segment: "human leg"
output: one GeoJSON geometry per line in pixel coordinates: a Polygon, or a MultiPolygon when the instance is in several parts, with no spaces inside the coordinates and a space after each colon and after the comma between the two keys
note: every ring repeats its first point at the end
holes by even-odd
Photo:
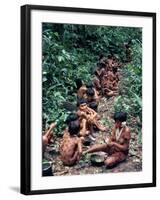
{"type": "Polygon", "coordinates": [[[90,153],[102,151],[106,152],[107,148],[108,145],[106,144],[96,144],[98,145],[94,145],[83,153],[90,153]]]}
{"type": "Polygon", "coordinates": [[[117,152],[115,153],[111,154],[113,155],[108,156],[106,160],[105,161],[105,165],[108,167],[113,167],[119,163],[125,160],[127,156],[122,152],[117,152]]]}

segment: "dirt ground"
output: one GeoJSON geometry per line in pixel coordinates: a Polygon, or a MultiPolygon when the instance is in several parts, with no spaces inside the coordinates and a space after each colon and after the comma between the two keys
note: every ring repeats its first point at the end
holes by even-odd
{"type": "MultiPolygon", "coordinates": [[[[59,175],[57,176],[64,175],[79,175],[88,174],[107,173],[128,172],[137,172],[142,170],[142,146],[138,141],[138,133],[134,127],[136,124],[136,119],[132,119],[132,123],[128,124],[128,125],[131,129],[131,137],[129,154],[127,159],[123,162],[111,169],[106,168],[104,165],[100,167],[92,166],[90,159],[91,154],[83,155],[82,156],[79,162],[75,165],[71,167],[68,167],[64,166],[59,157],[59,152],[58,152],[60,140],[60,138],[55,138],[54,143],[47,146],[46,150],[44,154],[44,158],[52,163],[52,168],[53,174],[54,176],[59,175]]],[[[109,134],[111,132],[111,128],[113,124],[113,118],[112,120],[113,112],[113,105],[114,97],[108,99],[104,97],[100,100],[100,101],[98,109],[98,112],[101,117],[101,121],[107,126],[109,130],[106,132],[101,132],[99,131],[94,133],[95,140],[90,144],[104,143],[105,139],[109,134]]],[[[83,150],[85,150],[89,147],[83,145],[83,150]]]]}

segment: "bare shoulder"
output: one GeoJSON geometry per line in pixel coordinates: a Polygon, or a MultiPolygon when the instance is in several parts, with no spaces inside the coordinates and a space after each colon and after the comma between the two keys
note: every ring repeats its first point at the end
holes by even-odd
{"type": "Polygon", "coordinates": [[[126,125],[125,132],[130,134],[130,130],[128,126],[127,127],[126,125]]]}
{"type": "Polygon", "coordinates": [[[77,113],[78,116],[80,116],[84,113],[82,111],[78,110],[77,113]]]}
{"type": "Polygon", "coordinates": [[[129,127],[126,127],[125,130],[125,137],[128,139],[130,139],[131,135],[130,136],[130,131],[129,127]]]}
{"type": "Polygon", "coordinates": [[[75,137],[74,140],[77,145],[81,140],[79,137],[75,137]]]}

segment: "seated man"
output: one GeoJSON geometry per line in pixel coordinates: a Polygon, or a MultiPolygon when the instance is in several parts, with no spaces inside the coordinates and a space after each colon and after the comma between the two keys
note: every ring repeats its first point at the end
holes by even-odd
{"type": "Polygon", "coordinates": [[[86,97],[88,102],[96,101],[98,103],[100,99],[99,93],[95,88],[92,82],[90,82],[86,84],[87,90],[86,91],[86,95],[83,97],[86,97]]]}
{"type": "Polygon", "coordinates": [[[114,116],[115,124],[112,130],[112,134],[111,135],[107,140],[105,144],[100,144],[95,145],[83,153],[90,153],[102,151],[107,153],[108,155],[108,156],[105,161],[105,165],[108,167],[112,167],[119,163],[119,162],[124,161],[127,157],[129,151],[130,133],[130,129],[126,126],[127,114],[123,112],[118,112],[114,114],[114,116]]]}
{"type": "Polygon", "coordinates": [[[112,72],[108,72],[108,74],[104,76],[102,83],[103,90],[103,94],[108,96],[109,97],[118,95],[118,91],[117,93],[118,87],[116,86],[118,86],[116,82],[115,80],[114,82],[113,74],[112,72]]]}
{"type": "Polygon", "coordinates": [[[78,135],[80,128],[80,124],[73,121],[72,121],[69,123],[68,130],[65,130],[62,140],[61,144],[60,145],[60,157],[64,165],[70,166],[74,165],[77,161],[79,161],[82,151],[82,138],[79,138],[78,135]]]}
{"type": "Polygon", "coordinates": [[[81,79],[77,79],[76,81],[77,89],[77,98],[83,98],[86,93],[87,88],[84,83],[83,83],[81,79]]]}
{"type": "Polygon", "coordinates": [[[86,97],[85,95],[88,105],[92,102],[96,102],[98,106],[99,98],[95,93],[94,89],[92,88],[88,88],[86,92],[86,97]]]}

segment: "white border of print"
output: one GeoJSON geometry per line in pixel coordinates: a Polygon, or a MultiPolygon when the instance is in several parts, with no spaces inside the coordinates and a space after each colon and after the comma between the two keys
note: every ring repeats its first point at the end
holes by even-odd
{"type": "Polygon", "coordinates": [[[39,190],[65,188],[81,187],[121,185],[126,184],[152,183],[152,125],[152,76],[151,78],[152,70],[152,18],[150,17],[129,16],[93,14],[69,12],[51,11],[35,11],[31,11],[31,117],[32,121],[31,128],[31,190],[39,190]],[[143,146],[143,164],[141,172],[134,172],[112,173],[93,175],[64,176],[43,177],[41,176],[42,162],[41,133],[42,135],[42,100],[42,73],[42,22],[61,23],[84,24],[116,26],[139,27],[143,27],[143,92],[143,130],[142,128],[143,138],[142,142],[143,146]]]}

